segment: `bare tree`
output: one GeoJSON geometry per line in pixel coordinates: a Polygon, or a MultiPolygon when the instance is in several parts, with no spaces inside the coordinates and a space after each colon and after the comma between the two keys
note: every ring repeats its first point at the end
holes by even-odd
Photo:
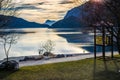
{"type": "Polygon", "coordinates": [[[17,41],[19,38],[18,34],[14,33],[3,33],[5,34],[1,34],[0,37],[0,42],[3,46],[4,52],[6,56],[7,61],[8,61],[9,55],[12,45],[17,43],[17,41]]]}
{"type": "Polygon", "coordinates": [[[41,44],[40,47],[39,51],[40,50],[42,50],[38,52],[42,52],[41,51],[43,52],[43,50],[45,54],[46,52],[48,56],[50,52],[51,53],[52,50],[53,52],[55,45],[55,43],[53,41],[49,40],[45,41],[47,42],[41,44]]]}
{"type": "MultiPolygon", "coordinates": [[[[96,26],[96,28],[102,32],[102,28],[103,26],[112,37],[113,34],[113,40],[114,38],[117,45],[118,51],[120,54],[120,34],[119,36],[120,32],[120,1],[118,0],[90,0],[86,3],[88,4],[82,9],[85,10],[89,13],[88,14],[87,16],[83,16],[83,23],[87,24],[89,26],[94,26],[92,25],[96,26]]],[[[82,1],[84,0],[80,0],[78,1],[82,1]]]]}
{"type": "MultiPolygon", "coordinates": [[[[19,36],[20,35],[18,35],[14,33],[9,32],[5,32],[5,29],[8,28],[10,22],[12,18],[12,16],[16,16],[17,14],[16,8],[15,7],[15,3],[11,2],[14,0],[0,0],[0,42],[3,46],[3,49],[6,56],[7,62],[8,63],[9,55],[12,45],[16,43],[19,36]]],[[[10,64],[6,64],[8,65],[10,64]]]]}
{"type": "Polygon", "coordinates": [[[0,0],[0,28],[5,28],[8,24],[8,23],[11,19],[11,17],[6,17],[9,16],[13,16],[18,15],[15,13],[17,13],[15,8],[15,4],[11,2],[13,1],[11,0],[0,0]]]}
{"type": "Polygon", "coordinates": [[[49,40],[43,45],[43,49],[44,48],[46,52],[52,52],[50,51],[54,50],[54,46],[55,46],[54,42],[50,40],[49,40]]]}
{"type": "MultiPolygon", "coordinates": [[[[108,30],[110,32],[110,34],[113,34],[114,38],[116,39],[116,44],[117,44],[118,51],[120,55],[120,1],[119,0],[103,0],[105,5],[109,11],[112,13],[113,16],[116,18],[114,20],[115,21],[115,24],[113,25],[113,27],[107,27],[108,30]],[[114,27],[114,28],[113,27],[114,27]],[[113,31],[113,32],[112,32],[113,31]]],[[[108,26],[111,26],[108,24],[108,26]]]]}

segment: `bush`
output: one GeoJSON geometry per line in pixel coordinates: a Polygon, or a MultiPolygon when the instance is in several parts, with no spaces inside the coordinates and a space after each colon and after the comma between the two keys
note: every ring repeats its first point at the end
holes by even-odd
{"type": "Polygon", "coordinates": [[[0,70],[18,70],[19,68],[19,63],[14,60],[9,60],[11,61],[6,61],[1,64],[0,65],[0,70]]]}
{"type": "Polygon", "coordinates": [[[42,55],[44,56],[55,57],[56,55],[50,52],[46,52],[42,55]]]}

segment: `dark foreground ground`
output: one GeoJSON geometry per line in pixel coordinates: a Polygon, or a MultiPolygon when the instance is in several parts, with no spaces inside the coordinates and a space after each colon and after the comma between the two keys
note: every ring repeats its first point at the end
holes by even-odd
{"type": "Polygon", "coordinates": [[[68,62],[64,62],[60,63],[48,64],[35,66],[21,67],[18,71],[12,72],[14,71],[0,71],[0,80],[119,80],[120,78],[120,55],[117,59],[105,61],[98,59],[97,60],[91,59],[87,59],[76,61],[68,62]]]}

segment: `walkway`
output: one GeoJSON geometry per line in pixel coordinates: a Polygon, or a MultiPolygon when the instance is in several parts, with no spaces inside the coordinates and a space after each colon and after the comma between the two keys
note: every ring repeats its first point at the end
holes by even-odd
{"type": "MultiPolygon", "coordinates": [[[[94,56],[94,54],[87,54],[83,55],[71,57],[58,58],[54,58],[46,60],[38,60],[34,61],[36,60],[30,61],[24,61],[19,63],[20,67],[27,66],[41,65],[44,64],[55,63],[64,62],[75,61],[84,59],[89,58],[93,58],[94,56]]],[[[110,53],[106,53],[106,56],[110,56],[112,54],[110,53]]],[[[103,53],[99,53],[98,55],[97,53],[97,56],[101,56],[102,54],[103,53]]],[[[114,54],[118,54],[116,51],[114,54]]]]}

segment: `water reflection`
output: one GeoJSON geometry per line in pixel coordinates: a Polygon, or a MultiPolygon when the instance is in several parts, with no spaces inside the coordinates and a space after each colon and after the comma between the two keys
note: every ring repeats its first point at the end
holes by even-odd
{"type": "MultiPolygon", "coordinates": [[[[38,55],[38,49],[40,45],[40,43],[44,42],[48,40],[51,40],[55,42],[56,46],[55,47],[55,51],[54,49],[53,53],[58,54],[76,54],[83,53],[84,50],[86,52],[84,53],[89,53],[89,52],[81,48],[76,46],[76,45],[72,43],[68,43],[68,40],[65,38],[58,35],[78,34],[81,34],[81,32],[68,32],[70,31],[66,32],[68,31],[64,32],[55,32],[55,30],[46,28],[26,28],[28,29],[24,28],[26,29],[11,29],[13,30],[27,32],[33,32],[35,33],[31,33],[23,34],[20,39],[19,39],[17,44],[13,45],[9,56],[19,56],[34,55],[38,55]]],[[[0,59],[6,58],[5,57],[5,56],[3,52],[2,46],[0,46],[1,52],[0,59]]]]}

